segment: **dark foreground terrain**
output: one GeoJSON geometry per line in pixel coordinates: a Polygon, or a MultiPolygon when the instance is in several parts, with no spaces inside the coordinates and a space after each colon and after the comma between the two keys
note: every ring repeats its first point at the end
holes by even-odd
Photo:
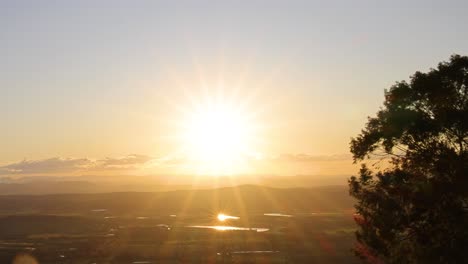
{"type": "Polygon", "coordinates": [[[21,256],[32,256],[39,263],[232,263],[353,263],[357,261],[351,251],[354,241],[354,223],[352,219],[352,202],[347,196],[346,187],[321,187],[306,189],[279,189],[251,186],[243,186],[223,189],[146,193],[72,194],[34,196],[0,196],[0,263],[12,263],[21,256]],[[221,222],[216,216],[221,212],[235,217],[221,222]]]}

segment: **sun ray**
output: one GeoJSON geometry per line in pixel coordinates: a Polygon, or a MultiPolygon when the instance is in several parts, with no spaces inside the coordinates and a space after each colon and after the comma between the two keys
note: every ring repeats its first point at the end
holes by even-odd
{"type": "Polygon", "coordinates": [[[189,107],[185,110],[184,116],[179,123],[179,128],[180,132],[178,136],[181,146],[189,160],[196,165],[195,171],[199,174],[231,174],[241,171],[246,164],[244,161],[247,156],[253,153],[255,123],[252,116],[241,103],[234,103],[233,100],[229,100],[222,95],[211,97],[207,96],[200,98],[195,102],[192,102],[189,107]]]}

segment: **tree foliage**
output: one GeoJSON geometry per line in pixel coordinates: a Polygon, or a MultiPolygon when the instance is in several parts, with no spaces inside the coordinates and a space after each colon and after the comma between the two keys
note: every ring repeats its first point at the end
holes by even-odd
{"type": "Polygon", "coordinates": [[[350,147],[355,162],[363,162],[359,175],[349,179],[350,194],[357,199],[356,210],[356,218],[359,228],[356,234],[358,243],[355,252],[361,257],[371,262],[396,263],[464,263],[468,258],[468,155],[467,149],[468,137],[468,57],[453,55],[448,62],[441,62],[437,68],[426,73],[416,72],[408,81],[398,82],[385,92],[384,104],[375,117],[369,118],[365,127],[357,137],[351,140],[350,147]],[[382,169],[367,166],[363,161],[380,159],[389,161],[389,165],[382,169]]]}

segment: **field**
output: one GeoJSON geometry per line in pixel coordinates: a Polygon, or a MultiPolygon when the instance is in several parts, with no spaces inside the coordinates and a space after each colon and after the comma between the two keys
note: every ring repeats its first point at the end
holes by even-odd
{"type": "Polygon", "coordinates": [[[242,186],[218,189],[190,190],[150,193],[67,194],[53,195],[17,195],[0,197],[0,263],[10,263],[20,255],[32,256],[40,263],[315,263],[353,263],[357,261],[352,252],[355,225],[352,219],[352,201],[347,196],[345,187],[339,186],[293,189],[282,189],[253,186],[242,186]],[[220,212],[237,217],[221,221],[216,217],[220,212]]]}

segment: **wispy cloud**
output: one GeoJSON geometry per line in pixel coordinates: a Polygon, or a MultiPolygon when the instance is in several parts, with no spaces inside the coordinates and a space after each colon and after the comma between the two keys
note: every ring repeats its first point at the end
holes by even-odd
{"type": "MultiPolygon", "coordinates": [[[[75,158],[68,158],[56,157],[47,159],[35,160],[25,160],[0,166],[0,175],[46,174],[61,173],[85,173],[109,171],[116,172],[127,172],[139,170],[146,170],[155,172],[160,171],[170,171],[175,168],[182,167],[191,161],[183,156],[161,157],[155,157],[138,154],[132,154],[119,157],[107,157],[103,159],[75,158]]],[[[351,155],[347,154],[331,155],[290,154],[282,154],[275,156],[248,156],[244,157],[246,161],[255,166],[255,164],[275,164],[278,166],[289,164],[312,164],[321,163],[329,161],[351,161],[351,155]]]]}
{"type": "Polygon", "coordinates": [[[95,161],[94,164],[93,169],[136,169],[150,162],[154,161],[154,158],[150,156],[133,154],[122,157],[112,158],[107,158],[95,161]]]}
{"type": "Polygon", "coordinates": [[[155,159],[154,158],[144,155],[131,154],[126,156],[114,158],[108,158],[97,160],[93,160],[86,158],[66,158],[56,157],[47,159],[35,160],[25,160],[18,162],[0,166],[0,175],[13,174],[62,173],[67,173],[83,171],[121,170],[139,169],[149,162],[155,159]]]}
{"type": "Polygon", "coordinates": [[[281,154],[281,155],[269,158],[273,161],[288,162],[307,162],[328,161],[337,161],[352,160],[352,156],[350,154],[346,154],[324,155],[320,155],[300,154],[281,154]]]}
{"type": "Polygon", "coordinates": [[[54,158],[39,160],[25,160],[15,163],[13,163],[0,167],[0,174],[19,174],[42,173],[50,173],[67,172],[81,170],[89,168],[94,163],[90,160],[85,158],[74,159],[76,158],[62,158],[54,157],[54,158]]]}

